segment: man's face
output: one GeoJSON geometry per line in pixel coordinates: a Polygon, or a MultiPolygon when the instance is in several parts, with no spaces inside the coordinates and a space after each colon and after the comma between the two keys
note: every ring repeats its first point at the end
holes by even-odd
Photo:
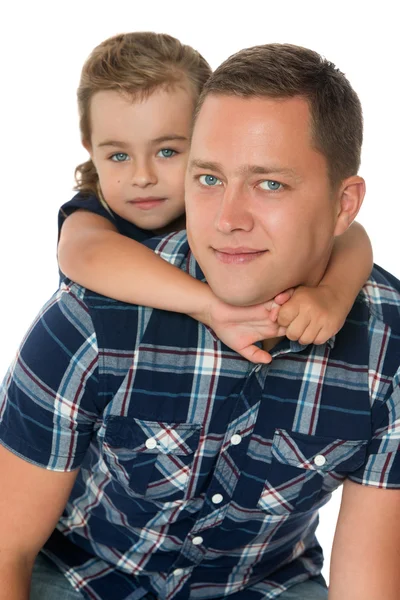
{"type": "Polygon", "coordinates": [[[250,98],[210,95],[206,99],[200,111],[193,133],[186,184],[187,229],[190,245],[210,285],[218,297],[234,305],[249,305],[261,302],[292,286],[317,284],[323,275],[332,247],[339,201],[332,191],[328,177],[326,158],[313,148],[310,130],[310,117],[307,101],[300,97],[288,99],[250,98]]]}

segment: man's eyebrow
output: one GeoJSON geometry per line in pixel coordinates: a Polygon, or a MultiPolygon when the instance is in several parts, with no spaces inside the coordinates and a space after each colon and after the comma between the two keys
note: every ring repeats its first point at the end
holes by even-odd
{"type": "MultiPolygon", "coordinates": [[[[237,173],[244,175],[252,174],[261,175],[280,174],[298,178],[297,174],[293,169],[274,166],[244,165],[237,169],[237,173]]],[[[207,170],[220,173],[223,172],[223,168],[220,163],[212,161],[205,161],[194,159],[190,161],[188,170],[190,171],[197,168],[203,170],[207,170]]]]}
{"type": "Polygon", "coordinates": [[[188,170],[190,171],[196,168],[208,171],[221,172],[222,172],[223,169],[221,164],[217,162],[208,161],[204,161],[196,159],[192,159],[189,164],[188,170]]]}
{"type": "Polygon", "coordinates": [[[276,174],[288,175],[294,177],[298,177],[297,173],[293,169],[289,168],[275,166],[273,165],[269,166],[249,165],[244,165],[238,169],[239,174],[243,174],[270,175],[271,173],[276,174]]]}

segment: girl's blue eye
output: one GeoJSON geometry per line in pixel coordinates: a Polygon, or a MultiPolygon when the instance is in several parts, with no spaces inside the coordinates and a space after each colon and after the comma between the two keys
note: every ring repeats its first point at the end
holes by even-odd
{"type": "Polygon", "coordinates": [[[116,153],[111,156],[111,160],[115,162],[123,162],[129,159],[128,155],[126,153],[120,152],[118,153],[116,153]]]}
{"type": "Polygon", "coordinates": [[[177,152],[169,148],[163,148],[165,149],[161,149],[157,154],[157,156],[163,157],[165,158],[169,158],[177,154],[177,152]]]}
{"type": "Polygon", "coordinates": [[[202,175],[199,177],[199,181],[202,185],[206,186],[211,187],[217,186],[222,184],[221,179],[220,181],[217,177],[210,175],[202,175]]]}
{"type": "Polygon", "coordinates": [[[277,191],[283,187],[282,184],[274,180],[266,180],[260,183],[260,188],[264,190],[273,191],[277,191]]]}

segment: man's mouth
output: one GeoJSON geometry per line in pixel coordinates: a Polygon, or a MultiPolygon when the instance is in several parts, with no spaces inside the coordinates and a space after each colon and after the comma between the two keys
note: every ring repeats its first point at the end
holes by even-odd
{"type": "Polygon", "coordinates": [[[154,208],[159,207],[162,203],[166,201],[166,197],[139,197],[127,201],[129,205],[130,204],[142,210],[150,210],[154,208]]]}
{"type": "Polygon", "coordinates": [[[238,247],[234,248],[230,247],[223,247],[221,248],[212,248],[215,256],[220,262],[227,264],[245,264],[253,261],[265,254],[268,250],[261,250],[252,248],[244,247],[238,247]]]}

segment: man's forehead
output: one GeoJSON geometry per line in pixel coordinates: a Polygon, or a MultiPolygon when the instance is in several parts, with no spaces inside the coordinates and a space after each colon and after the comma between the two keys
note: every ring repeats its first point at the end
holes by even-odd
{"type": "Polygon", "coordinates": [[[225,94],[216,94],[212,93],[205,98],[199,110],[193,129],[193,136],[198,136],[212,127],[231,122],[237,126],[241,126],[245,129],[258,122],[274,120],[278,122],[285,123],[308,129],[310,122],[310,111],[307,99],[301,96],[296,96],[288,98],[274,98],[267,96],[241,96],[225,94]]]}
{"type": "Polygon", "coordinates": [[[194,126],[194,132],[198,131],[199,127],[203,128],[205,123],[216,114],[220,113],[223,115],[229,114],[238,102],[247,102],[251,99],[234,97],[234,96],[226,94],[216,94],[212,93],[207,95],[204,100],[197,115],[197,117],[194,126]]]}
{"type": "Polygon", "coordinates": [[[286,175],[298,179],[302,169],[310,160],[316,151],[310,126],[310,112],[307,100],[300,96],[288,98],[253,97],[243,97],[219,94],[211,94],[206,97],[198,115],[193,133],[188,169],[191,171],[196,168],[218,172],[228,170],[244,176],[256,174],[267,175],[271,173],[286,175]]]}

